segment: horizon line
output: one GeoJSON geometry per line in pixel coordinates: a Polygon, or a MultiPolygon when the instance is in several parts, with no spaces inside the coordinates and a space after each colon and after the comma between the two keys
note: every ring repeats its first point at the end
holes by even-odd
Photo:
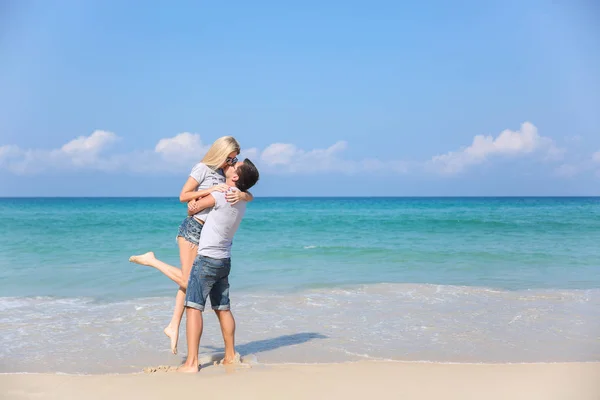
{"type": "MultiPolygon", "coordinates": [[[[289,196],[272,195],[274,196],[255,196],[255,198],[270,198],[291,199],[295,198],[318,199],[340,199],[344,198],[348,199],[373,198],[600,198],[600,195],[395,195],[376,195],[368,196],[364,195],[360,196],[289,196]]],[[[90,198],[99,199],[177,199],[177,196],[120,196],[115,196],[0,196],[0,199],[33,199],[37,198],[42,199],[77,199],[75,198],[88,199],[90,198]]]]}

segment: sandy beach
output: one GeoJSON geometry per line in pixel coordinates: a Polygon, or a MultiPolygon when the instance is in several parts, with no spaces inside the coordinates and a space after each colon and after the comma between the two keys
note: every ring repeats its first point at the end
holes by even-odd
{"type": "Polygon", "coordinates": [[[595,400],[600,399],[600,363],[478,364],[451,364],[395,362],[359,362],[339,364],[286,365],[242,367],[229,370],[219,366],[208,366],[200,374],[186,375],[170,372],[162,372],[113,375],[5,374],[0,376],[3,399],[155,399],[200,397],[205,398],[286,399],[309,399],[332,398],[360,399],[369,398],[438,399],[498,399],[556,400],[560,399],[595,400]]]}

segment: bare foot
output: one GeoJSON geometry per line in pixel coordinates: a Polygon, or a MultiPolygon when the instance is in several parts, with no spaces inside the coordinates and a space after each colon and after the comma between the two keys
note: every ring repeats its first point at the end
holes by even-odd
{"type": "Polygon", "coordinates": [[[227,365],[240,364],[241,362],[241,358],[240,354],[236,352],[234,356],[232,357],[226,357],[219,363],[222,365],[227,365]]]}
{"type": "Polygon", "coordinates": [[[196,373],[200,371],[200,370],[199,366],[189,366],[184,364],[177,368],[177,372],[184,373],[196,373]]]}
{"type": "Polygon", "coordinates": [[[170,338],[170,342],[171,350],[173,354],[177,354],[178,333],[178,330],[174,329],[169,324],[164,330],[165,335],[169,337],[170,338]]]}
{"type": "Polygon", "coordinates": [[[153,252],[147,252],[147,253],[140,255],[135,255],[130,257],[129,260],[130,262],[139,264],[141,265],[152,266],[154,260],[155,261],[156,260],[155,256],[153,252]]]}

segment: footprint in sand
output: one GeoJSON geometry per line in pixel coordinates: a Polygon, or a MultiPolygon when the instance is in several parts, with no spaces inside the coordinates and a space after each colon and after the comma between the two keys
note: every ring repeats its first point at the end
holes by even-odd
{"type": "Polygon", "coordinates": [[[175,372],[177,369],[177,367],[162,365],[161,366],[153,367],[147,367],[143,369],[144,374],[145,373],[151,373],[170,372],[175,372]]]}

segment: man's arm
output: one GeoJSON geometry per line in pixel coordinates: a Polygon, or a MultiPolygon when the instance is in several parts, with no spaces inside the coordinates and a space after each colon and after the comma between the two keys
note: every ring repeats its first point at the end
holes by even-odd
{"type": "Polygon", "coordinates": [[[232,206],[233,205],[240,201],[244,201],[249,202],[253,200],[254,199],[253,195],[249,192],[242,192],[238,190],[229,190],[225,195],[228,202],[230,202],[232,206]]]}
{"type": "Polygon", "coordinates": [[[207,208],[213,207],[215,204],[215,199],[213,195],[208,195],[204,197],[197,200],[192,201],[188,202],[188,215],[191,216],[207,208]]]}

